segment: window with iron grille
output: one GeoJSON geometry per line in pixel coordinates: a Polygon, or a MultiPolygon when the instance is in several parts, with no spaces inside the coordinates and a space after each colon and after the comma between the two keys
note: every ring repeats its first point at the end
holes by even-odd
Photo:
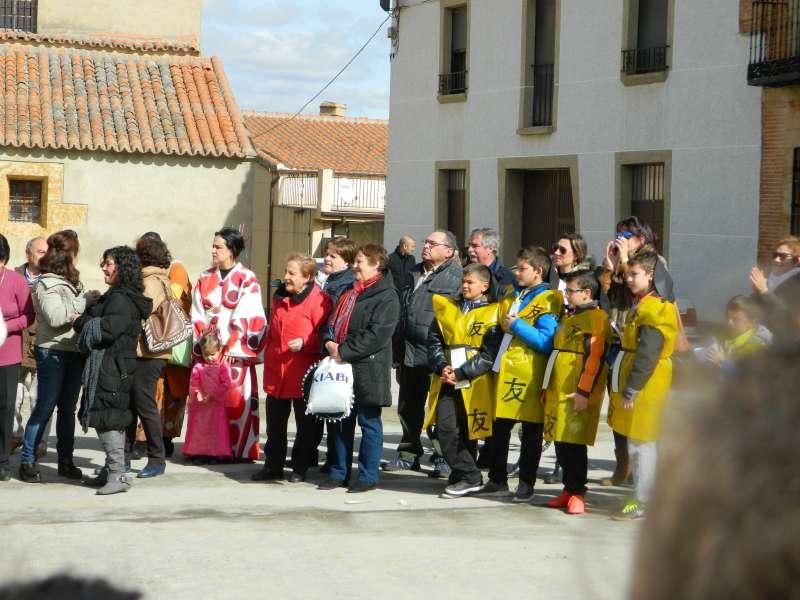
{"type": "Polygon", "coordinates": [[[531,91],[526,110],[529,114],[524,126],[535,127],[553,126],[554,106],[556,28],[556,0],[528,0],[526,34],[529,38],[526,42],[526,62],[529,66],[525,84],[531,91]]]}
{"type": "Polygon", "coordinates": [[[664,163],[650,163],[648,164],[637,164],[624,166],[625,184],[624,188],[626,196],[625,201],[631,215],[635,216],[649,224],[657,238],[657,250],[663,254],[663,246],[665,215],[665,192],[664,179],[665,167],[664,163]]]}
{"type": "Polygon", "coordinates": [[[629,28],[626,47],[622,52],[622,72],[628,75],[632,75],[664,71],[668,68],[667,60],[669,44],[667,40],[668,36],[668,30],[669,0],[629,0],[628,7],[628,16],[629,28]]]}
{"type": "Polygon", "coordinates": [[[790,234],[794,236],[800,236],[800,148],[794,148],[792,197],[790,211],[790,234]]]}
{"type": "Polygon", "coordinates": [[[38,0],[0,0],[0,28],[16,30],[35,33],[37,29],[38,0]]]}
{"type": "Polygon", "coordinates": [[[42,181],[20,180],[9,180],[9,222],[23,222],[40,223],[42,206],[42,181]]]}
{"type": "Polygon", "coordinates": [[[445,9],[442,35],[445,42],[443,71],[439,77],[439,94],[444,95],[465,93],[467,89],[467,61],[468,39],[468,9],[467,5],[462,5],[445,9]]]}
{"type": "Polygon", "coordinates": [[[442,199],[444,205],[440,213],[442,217],[442,227],[453,233],[460,244],[464,243],[466,232],[466,206],[467,200],[466,169],[453,169],[440,171],[445,183],[446,196],[442,199]]]}

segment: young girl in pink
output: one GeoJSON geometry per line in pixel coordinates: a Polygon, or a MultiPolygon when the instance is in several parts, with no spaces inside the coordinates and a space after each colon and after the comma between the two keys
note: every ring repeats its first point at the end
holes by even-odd
{"type": "Polygon", "coordinates": [[[200,464],[233,457],[227,418],[225,410],[229,393],[233,386],[229,364],[222,360],[220,340],[216,332],[212,330],[204,334],[198,342],[203,357],[202,361],[195,364],[191,373],[188,403],[188,418],[187,431],[182,453],[193,462],[200,464]]]}

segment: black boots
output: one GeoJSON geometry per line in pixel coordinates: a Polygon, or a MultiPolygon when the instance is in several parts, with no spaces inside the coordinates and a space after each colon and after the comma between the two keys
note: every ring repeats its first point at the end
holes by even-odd
{"type": "Polygon", "coordinates": [[[41,483],[41,476],[35,464],[36,463],[21,463],[19,470],[19,477],[21,481],[31,483],[41,483]]]}
{"type": "Polygon", "coordinates": [[[82,479],[83,475],[80,469],[73,464],[72,459],[67,460],[59,461],[58,466],[58,475],[64,477],[71,479],[78,480],[82,479]]]}

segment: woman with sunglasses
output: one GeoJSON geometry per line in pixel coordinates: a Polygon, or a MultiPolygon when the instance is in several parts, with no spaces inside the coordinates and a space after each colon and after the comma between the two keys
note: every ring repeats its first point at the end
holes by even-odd
{"type": "Polygon", "coordinates": [[[587,243],[579,233],[570,233],[562,236],[553,246],[551,256],[552,266],[550,274],[551,289],[557,289],[563,293],[566,287],[565,278],[567,274],[578,271],[594,271],[594,264],[588,253],[587,243]]]}
{"type": "Polygon", "coordinates": [[[758,267],[752,267],[750,274],[750,278],[756,297],[763,306],[765,326],[778,338],[791,336],[791,332],[797,327],[793,325],[789,307],[800,297],[800,238],[791,236],[779,241],[772,255],[772,262],[770,272],[768,276],[758,267]]]}

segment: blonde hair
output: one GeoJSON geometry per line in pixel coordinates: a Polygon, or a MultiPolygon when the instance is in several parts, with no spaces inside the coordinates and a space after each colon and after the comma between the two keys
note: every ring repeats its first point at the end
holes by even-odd
{"type": "Polygon", "coordinates": [[[199,340],[198,345],[205,360],[210,354],[221,351],[222,344],[217,332],[218,331],[212,329],[203,334],[199,340]]]}
{"type": "Polygon", "coordinates": [[[775,246],[776,250],[779,246],[785,245],[789,247],[792,254],[796,257],[800,256],[800,238],[793,236],[787,236],[778,241],[778,242],[775,246]]]}
{"type": "Polygon", "coordinates": [[[306,277],[313,278],[317,272],[317,268],[315,260],[310,255],[297,252],[291,252],[286,258],[285,263],[287,266],[289,262],[295,262],[299,265],[301,273],[306,277]]]}

